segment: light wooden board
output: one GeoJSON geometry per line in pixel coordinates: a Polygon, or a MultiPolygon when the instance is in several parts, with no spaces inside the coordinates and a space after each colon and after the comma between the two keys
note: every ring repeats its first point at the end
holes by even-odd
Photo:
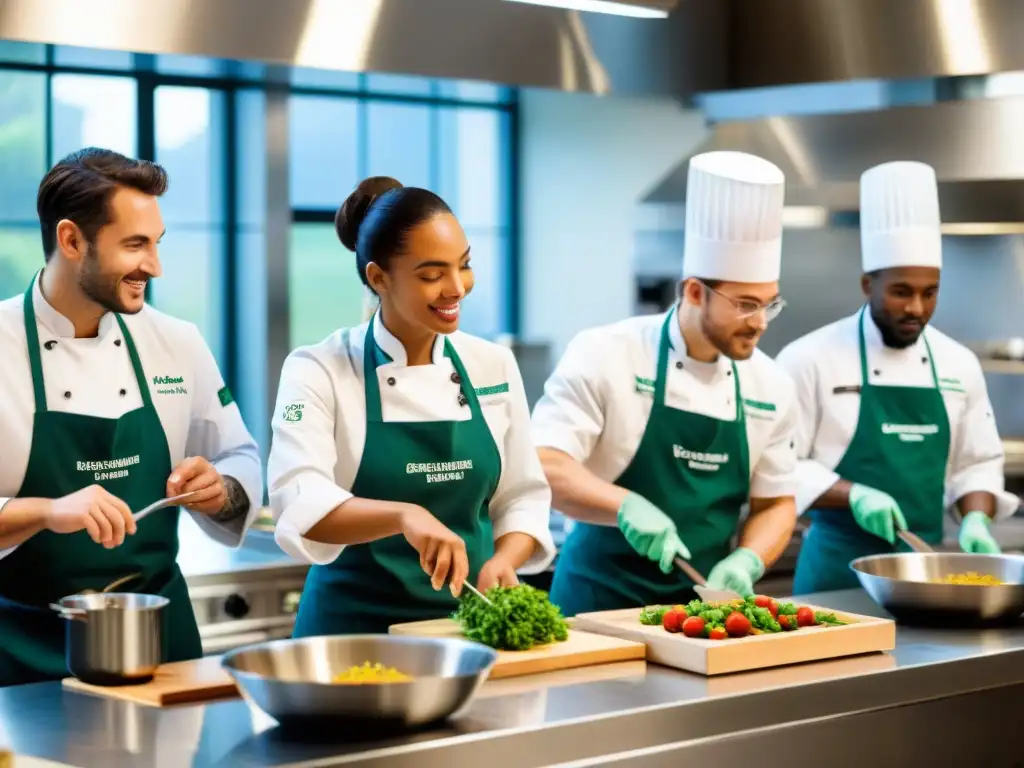
{"type": "Polygon", "coordinates": [[[52,761],[50,760],[27,755],[14,755],[11,764],[11,768],[75,768],[72,764],[52,761]]]}
{"type": "Polygon", "coordinates": [[[238,695],[237,687],[229,675],[221,669],[219,657],[207,657],[197,660],[165,664],[159,667],[152,681],[138,685],[116,686],[100,686],[90,685],[75,678],[67,678],[63,680],[64,687],[75,691],[130,701],[150,706],[160,706],[172,704],[206,701],[238,695]]]}
{"type": "MultiPolygon", "coordinates": [[[[645,643],[601,634],[596,634],[570,629],[568,639],[563,642],[540,646],[524,651],[499,651],[499,658],[490,675],[491,680],[630,660],[645,659],[645,643]]],[[[449,618],[395,625],[389,628],[390,634],[430,637],[461,637],[461,630],[457,623],[449,618]]]]}
{"type": "MultiPolygon", "coordinates": [[[[648,661],[705,675],[714,675],[746,671],[855,655],[888,651],[895,647],[895,623],[887,619],[835,612],[840,619],[854,623],[836,627],[814,626],[788,632],[755,635],[718,641],[689,638],[680,633],[669,633],[659,626],[647,626],[639,623],[640,608],[576,615],[576,626],[587,631],[645,643],[648,661]]],[[[832,610],[811,605],[814,610],[832,610]]]]}

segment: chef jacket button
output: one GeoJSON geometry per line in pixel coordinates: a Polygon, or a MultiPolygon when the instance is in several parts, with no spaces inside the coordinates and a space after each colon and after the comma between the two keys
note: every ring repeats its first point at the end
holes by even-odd
{"type": "Polygon", "coordinates": [[[453,372],[450,377],[451,381],[456,384],[461,384],[461,377],[457,372],[453,372]]]}
{"type": "Polygon", "coordinates": [[[65,391],[63,395],[65,399],[70,399],[72,395],[73,394],[69,391],[65,391]]]}
{"type": "Polygon", "coordinates": [[[921,359],[921,361],[923,364],[928,362],[928,358],[925,356],[924,355],[921,359]]]}
{"type": "Polygon", "coordinates": [[[681,371],[684,367],[684,365],[682,361],[677,361],[676,364],[676,368],[681,371]]]}
{"type": "Polygon", "coordinates": [[[733,375],[732,374],[732,372],[731,367],[730,369],[726,371],[726,375],[729,376],[733,375]]]}
{"type": "Polygon", "coordinates": [[[466,406],[468,403],[468,399],[465,395],[465,394],[460,393],[458,400],[460,406],[466,406]]]}
{"type": "Polygon", "coordinates": [[[57,342],[53,340],[49,340],[44,343],[44,347],[48,350],[52,350],[57,344],[57,342]]]}
{"type": "Polygon", "coordinates": [[[874,371],[873,369],[873,375],[877,376],[881,375],[881,371],[879,369],[875,369],[874,371]]]}
{"type": "Polygon", "coordinates": [[[126,389],[123,388],[119,390],[119,395],[122,397],[126,396],[127,392],[126,389]]]}
{"type": "Polygon", "coordinates": [[[116,339],[113,343],[117,346],[121,346],[122,342],[122,340],[120,339],[116,339]]]}
{"type": "Polygon", "coordinates": [[[396,379],[393,377],[388,377],[387,381],[388,385],[393,386],[396,384],[396,379]]]}

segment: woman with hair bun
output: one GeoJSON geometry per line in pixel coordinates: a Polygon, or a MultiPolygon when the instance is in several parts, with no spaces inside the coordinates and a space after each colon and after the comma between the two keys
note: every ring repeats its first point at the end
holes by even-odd
{"type": "Polygon", "coordinates": [[[379,306],[366,323],[337,331],[318,344],[293,350],[283,368],[275,410],[268,476],[278,544],[288,553],[311,563],[293,636],[386,632],[391,624],[448,616],[467,578],[480,589],[517,583],[517,572],[536,573],[548,566],[555,552],[549,531],[550,492],[530,437],[529,411],[518,365],[508,349],[458,331],[460,306],[474,285],[466,234],[446,203],[437,194],[381,176],[365,179],[341,206],[334,221],[340,242],[354,254],[361,281],[379,298],[379,306]]]}

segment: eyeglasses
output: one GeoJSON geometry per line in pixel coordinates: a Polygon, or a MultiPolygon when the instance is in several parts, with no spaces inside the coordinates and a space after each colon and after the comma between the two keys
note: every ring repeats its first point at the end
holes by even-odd
{"type": "Polygon", "coordinates": [[[735,299],[712,288],[705,283],[701,283],[705,289],[727,300],[732,304],[739,319],[746,319],[754,316],[762,312],[764,313],[766,322],[770,322],[777,318],[786,305],[786,301],[779,297],[767,304],[762,304],[748,300],[735,299]]]}

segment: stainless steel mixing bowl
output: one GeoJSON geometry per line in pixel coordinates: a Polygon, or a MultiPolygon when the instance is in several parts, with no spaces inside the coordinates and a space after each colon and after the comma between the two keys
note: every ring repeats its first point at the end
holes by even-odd
{"type": "Polygon", "coordinates": [[[851,562],[850,566],[869,595],[899,622],[937,626],[974,626],[990,624],[1012,624],[1019,621],[1024,609],[1024,555],[979,555],[960,553],[898,553],[862,557],[851,562]],[[968,572],[991,575],[1005,583],[997,586],[945,584],[936,581],[943,577],[968,572]]]}
{"type": "Polygon", "coordinates": [[[372,635],[352,635],[280,640],[245,647],[225,654],[222,667],[234,678],[242,695],[284,727],[321,724],[413,727],[440,721],[463,710],[485,680],[498,657],[497,652],[482,645],[459,639],[372,635]],[[366,662],[383,664],[413,677],[411,682],[358,685],[332,683],[334,677],[349,668],[366,662]]]}

